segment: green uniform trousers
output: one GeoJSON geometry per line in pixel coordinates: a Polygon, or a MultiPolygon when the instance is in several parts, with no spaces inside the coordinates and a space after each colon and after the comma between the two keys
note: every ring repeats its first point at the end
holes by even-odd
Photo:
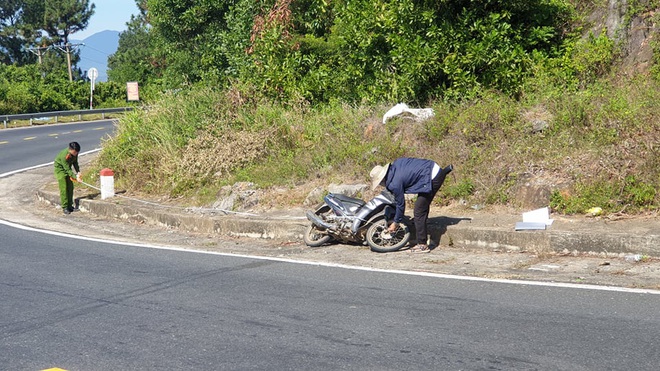
{"type": "Polygon", "coordinates": [[[73,206],[73,196],[74,186],[72,181],[69,176],[62,176],[59,174],[57,174],[57,178],[60,192],[60,200],[62,208],[66,209],[73,206]]]}

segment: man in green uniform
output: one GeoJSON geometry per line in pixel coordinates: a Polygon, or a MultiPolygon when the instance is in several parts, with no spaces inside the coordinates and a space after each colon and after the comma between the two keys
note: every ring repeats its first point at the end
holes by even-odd
{"type": "Polygon", "coordinates": [[[76,182],[82,180],[78,162],[78,156],[80,149],[79,143],[75,142],[71,142],[68,147],[60,152],[55,159],[54,163],[55,171],[55,175],[58,181],[59,188],[60,192],[61,204],[64,214],[69,214],[74,210],[73,203],[73,180],[75,175],[76,182]],[[72,170],[72,166],[75,170],[75,174],[72,170]]]}

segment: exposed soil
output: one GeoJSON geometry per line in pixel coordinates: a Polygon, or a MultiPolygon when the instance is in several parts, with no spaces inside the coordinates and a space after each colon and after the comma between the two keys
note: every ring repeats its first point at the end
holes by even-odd
{"type": "MultiPolygon", "coordinates": [[[[494,252],[455,246],[438,246],[428,254],[412,254],[406,251],[384,254],[375,253],[363,246],[337,244],[316,248],[309,248],[300,241],[293,241],[239,238],[224,235],[183,233],[178,230],[117,220],[103,219],[85,212],[75,212],[68,216],[63,215],[60,209],[38,202],[35,197],[36,189],[54,181],[51,168],[47,167],[0,179],[0,189],[5,190],[0,196],[0,219],[28,226],[50,230],[65,231],[72,234],[98,238],[226,253],[241,254],[384,269],[429,272],[444,274],[504,279],[547,281],[654,289],[660,289],[660,259],[646,259],[636,262],[618,258],[548,254],[540,256],[529,252],[494,252]]],[[[77,190],[76,196],[80,196],[81,190],[77,190]]]]}

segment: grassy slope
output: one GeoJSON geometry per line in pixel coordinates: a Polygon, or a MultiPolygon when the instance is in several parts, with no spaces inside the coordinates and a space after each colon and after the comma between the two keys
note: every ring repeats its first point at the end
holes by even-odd
{"type": "Polygon", "coordinates": [[[369,170],[374,166],[404,156],[431,158],[443,165],[454,163],[456,175],[447,181],[436,202],[448,203],[464,199],[469,204],[500,204],[523,208],[546,203],[564,213],[580,213],[593,206],[600,206],[607,212],[641,212],[658,209],[660,202],[657,185],[660,181],[660,104],[660,84],[645,74],[635,77],[606,71],[614,59],[611,42],[600,37],[573,54],[573,68],[588,85],[582,89],[566,88],[563,77],[537,76],[529,81],[521,96],[516,100],[494,92],[484,93],[481,99],[459,103],[431,102],[437,116],[425,122],[416,122],[408,118],[397,118],[383,125],[382,116],[393,103],[370,107],[335,104],[312,108],[304,104],[284,106],[258,100],[253,92],[237,89],[221,92],[201,88],[164,96],[147,110],[131,113],[123,120],[118,136],[107,143],[100,157],[99,167],[112,167],[119,176],[118,184],[132,191],[159,197],[186,198],[188,203],[211,204],[221,187],[239,181],[251,181],[261,188],[282,187],[293,190],[291,196],[278,199],[282,205],[299,203],[316,184],[367,182],[369,170]],[[545,127],[541,132],[533,129],[538,125],[545,127]]]}
{"type": "MultiPolygon", "coordinates": [[[[197,204],[211,203],[221,186],[239,181],[252,181],[261,187],[280,186],[306,189],[315,184],[338,182],[366,182],[372,165],[390,161],[399,156],[414,156],[434,159],[442,165],[454,163],[457,175],[446,183],[438,202],[466,199],[469,203],[502,204],[524,208],[520,195],[526,184],[536,184],[555,208],[568,213],[581,212],[592,206],[599,206],[610,212],[623,210],[633,212],[654,209],[660,202],[656,186],[660,180],[659,140],[660,132],[660,86],[652,80],[639,78],[617,84],[602,80],[588,90],[570,94],[548,94],[543,98],[515,100],[493,93],[475,101],[456,104],[437,102],[432,104],[437,116],[425,122],[416,122],[407,117],[396,118],[383,125],[381,119],[388,106],[358,107],[331,105],[316,109],[304,107],[285,107],[237,98],[238,92],[217,92],[202,90],[165,97],[148,111],[132,113],[123,120],[118,136],[106,144],[99,162],[116,170],[121,186],[148,194],[192,197],[197,204]],[[541,123],[548,125],[542,132],[535,132],[532,127],[541,123]]],[[[299,198],[286,199],[285,203],[300,204],[299,198]]]]}

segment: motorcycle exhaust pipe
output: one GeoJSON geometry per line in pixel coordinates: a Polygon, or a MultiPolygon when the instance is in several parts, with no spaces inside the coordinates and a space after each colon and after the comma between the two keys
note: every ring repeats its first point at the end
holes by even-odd
{"type": "Polygon", "coordinates": [[[335,226],[324,221],[319,217],[311,211],[307,211],[306,216],[308,220],[318,227],[331,230],[335,229],[335,226]]]}

